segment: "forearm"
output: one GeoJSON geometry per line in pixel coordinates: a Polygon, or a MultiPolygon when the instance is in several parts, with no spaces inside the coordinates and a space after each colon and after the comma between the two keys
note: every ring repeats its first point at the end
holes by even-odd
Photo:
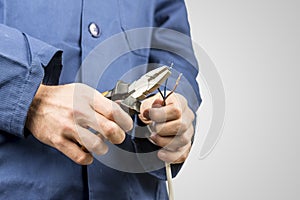
{"type": "MultiPolygon", "coordinates": [[[[24,137],[24,128],[28,110],[34,96],[39,86],[42,82],[45,76],[45,72],[50,74],[52,70],[48,71],[43,70],[49,63],[51,59],[59,50],[54,47],[33,38],[17,30],[4,25],[0,24],[0,37],[1,41],[0,50],[0,94],[2,101],[0,105],[0,128],[1,130],[17,136],[24,137]]],[[[56,80],[47,80],[54,83],[56,80]]]]}

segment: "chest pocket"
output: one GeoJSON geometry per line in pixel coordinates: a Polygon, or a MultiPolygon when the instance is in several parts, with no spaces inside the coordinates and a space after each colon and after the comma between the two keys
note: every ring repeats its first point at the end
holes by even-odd
{"type": "Polygon", "coordinates": [[[119,11],[121,27],[125,34],[127,42],[130,48],[134,54],[144,57],[149,57],[149,50],[151,43],[151,30],[153,23],[154,18],[154,14],[155,0],[118,0],[119,7],[119,11]]]}

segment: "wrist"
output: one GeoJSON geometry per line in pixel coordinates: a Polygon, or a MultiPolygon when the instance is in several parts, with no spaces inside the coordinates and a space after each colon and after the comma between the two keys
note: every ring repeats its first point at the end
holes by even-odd
{"type": "Polygon", "coordinates": [[[28,130],[32,132],[32,125],[34,122],[34,120],[33,119],[36,114],[36,112],[39,108],[39,104],[40,106],[42,99],[42,95],[43,97],[47,88],[48,87],[40,83],[40,85],[37,90],[29,108],[28,113],[27,111],[27,116],[25,126],[28,130]]]}

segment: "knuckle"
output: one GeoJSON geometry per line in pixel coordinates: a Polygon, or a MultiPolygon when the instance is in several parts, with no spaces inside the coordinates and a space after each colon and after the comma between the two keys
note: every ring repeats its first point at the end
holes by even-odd
{"type": "Polygon", "coordinates": [[[64,146],[64,138],[60,136],[54,136],[56,137],[52,137],[51,140],[53,145],[59,149],[64,146]]]}
{"type": "Polygon", "coordinates": [[[184,152],[184,153],[179,156],[181,157],[176,158],[178,159],[173,162],[175,163],[181,163],[185,162],[188,157],[188,152],[184,152]]]}
{"type": "Polygon", "coordinates": [[[178,126],[178,132],[183,132],[183,133],[187,131],[189,127],[188,126],[186,123],[180,123],[178,126]]]}
{"type": "Polygon", "coordinates": [[[118,130],[118,128],[116,124],[112,123],[107,123],[105,127],[105,135],[110,138],[113,137],[114,137],[114,136],[118,130]]]}
{"type": "Polygon", "coordinates": [[[80,113],[73,109],[69,109],[63,112],[65,112],[65,113],[63,118],[61,120],[60,118],[60,123],[63,128],[67,128],[68,125],[69,127],[72,122],[73,124],[73,122],[78,120],[80,115],[78,114],[80,113]]]}
{"type": "Polygon", "coordinates": [[[178,119],[181,118],[182,114],[181,109],[177,106],[173,106],[172,113],[173,116],[178,119]]]}
{"type": "Polygon", "coordinates": [[[178,161],[181,163],[185,161],[187,158],[187,154],[183,154],[179,159],[178,161]]]}
{"type": "Polygon", "coordinates": [[[69,123],[65,121],[60,122],[62,123],[62,132],[65,133],[72,133],[76,132],[75,127],[69,123]]]}
{"type": "Polygon", "coordinates": [[[191,121],[194,121],[195,117],[195,115],[193,111],[189,108],[189,114],[191,118],[191,121]]]}
{"type": "Polygon", "coordinates": [[[71,109],[68,108],[65,112],[64,110],[66,118],[69,119],[73,119],[74,117],[74,111],[75,110],[71,109]]]}
{"type": "MultiPolygon", "coordinates": [[[[106,117],[109,119],[114,119],[114,112],[113,109],[110,109],[108,110],[107,115],[106,117]]],[[[112,105],[112,108],[114,107],[114,105],[112,105]]],[[[112,104],[115,102],[112,102],[112,104]]],[[[117,112],[115,111],[115,112],[117,112]]],[[[116,109],[115,109],[116,110],[116,109]]]]}
{"type": "Polygon", "coordinates": [[[184,134],[180,136],[180,144],[182,145],[186,145],[190,142],[190,138],[185,134],[184,134]]]}
{"type": "Polygon", "coordinates": [[[75,107],[74,107],[72,111],[70,113],[71,117],[73,118],[73,117],[77,119],[78,118],[80,118],[85,115],[82,109],[75,107]]]}
{"type": "Polygon", "coordinates": [[[179,132],[183,129],[182,125],[183,127],[183,124],[179,122],[175,123],[173,127],[174,127],[174,133],[179,134],[179,132]]]}

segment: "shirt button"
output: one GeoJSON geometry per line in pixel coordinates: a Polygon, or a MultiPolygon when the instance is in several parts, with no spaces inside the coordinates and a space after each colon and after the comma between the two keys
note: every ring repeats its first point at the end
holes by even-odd
{"type": "Polygon", "coordinates": [[[94,23],[90,23],[89,26],[89,31],[92,36],[93,37],[97,38],[100,37],[101,32],[100,29],[97,24],[93,22],[94,23]]]}

